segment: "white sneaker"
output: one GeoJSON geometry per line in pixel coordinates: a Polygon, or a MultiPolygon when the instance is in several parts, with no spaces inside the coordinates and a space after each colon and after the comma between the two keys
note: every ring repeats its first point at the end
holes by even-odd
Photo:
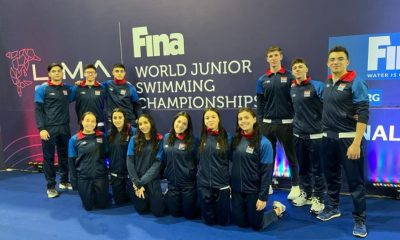
{"type": "Polygon", "coordinates": [[[270,184],[278,185],[279,183],[277,179],[278,178],[272,178],[272,183],[270,184]]]}
{"type": "Polygon", "coordinates": [[[280,210],[280,215],[278,215],[278,217],[282,217],[282,216],[286,209],[286,206],[282,204],[282,203],[278,201],[274,201],[272,207],[273,205],[273,209],[279,208],[280,210]]]}
{"type": "Polygon", "coordinates": [[[47,189],[47,192],[48,198],[54,198],[59,196],[59,194],[56,189],[47,189]]]}
{"type": "Polygon", "coordinates": [[[292,201],[293,205],[298,207],[306,205],[310,205],[312,204],[312,200],[311,198],[307,198],[307,194],[303,191],[301,191],[301,195],[300,196],[296,198],[292,201]]]}
{"type": "Polygon", "coordinates": [[[269,187],[269,195],[272,195],[273,193],[273,189],[271,185],[269,187]]]}
{"type": "Polygon", "coordinates": [[[287,197],[288,200],[293,200],[298,197],[300,196],[301,192],[301,191],[299,187],[300,186],[292,186],[291,190],[287,197]]]}
{"type": "Polygon", "coordinates": [[[67,190],[65,189],[69,190],[73,190],[71,183],[67,183],[69,182],[65,183],[60,183],[59,185],[59,189],[62,190],[67,190]]]}
{"type": "Polygon", "coordinates": [[[319,214],[324,210],[325,206],[318,198],[313,197],[311,201],[312,203],[310,210],[310,212],[318,215],[319,214]]]}

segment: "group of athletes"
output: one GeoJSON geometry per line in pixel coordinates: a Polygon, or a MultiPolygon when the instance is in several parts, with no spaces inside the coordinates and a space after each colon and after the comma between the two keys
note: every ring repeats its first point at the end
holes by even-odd
{"type": "Polygon", "coordinates": [[[51,63],[48,68],[49,81],[35,89],[35,117],[42,141],[44,174],[47,182],[47,194],[50,199],[59,196],[56,186],[56,171],[54,165],[54,155],[57,148],[60,190],[77,190],[86,210],[109,207],[109,185],[115,204],[132,203],[139,214],[151,213],[158,217],[170,214],[175,217],[195,218],[200,215],[207,225],[226,225],[232,222],[241,227],[249,226],[256,230],[262,230],[282,217],[287,207],[275,200],[271,210],[265,212],[269,194],[273,194],[272,184],[277,140],[281,144],[289,163],[292,186],[287,197],[294,206],[310,205],[310,211],[320,220],[327,221],[340,216],[339,199],[341,185],[342,165],[347,179],[354,206],[354,222],[353,235],[366,238],[366,192],[364,182],[363,136],[369,116],[369,102],[366,82],[348,69],[349,55],[344,47],[336,46],[329,51],[327,65],[332,73],[325,82],[313,80],[308,74],[308,64],[302,59],[293,59],[290,72],[282,66],[283,53],[280,47],[272,46],[266,50],[267,71],[257,81],[257,109],[240,108],[237,113],[236,130],[231,136],[222,125],[219,111],[213,107],[204,110],[199,138],[195,136],[190,115],[183,111],[176,114],[172,121],[170,131],[162,136],[157,130],[155,121],[149,114],[143,113],[135,87],[125,79],[125,67],[121,64],[114,65],[112,73],[115,79],[100,83],[96,81],[97,73],[94,65],[87,65],[84,70],[85,80],[79,81],[72,86],[63,83],[63,69],[60,63],[51,63]],[[69,103],[74,102],[80,127],[79,132],[71,137],[69,125],[69,103]],[[162,176],[168,180],[167,190],[162,191],[160,181],[162,176]]]}

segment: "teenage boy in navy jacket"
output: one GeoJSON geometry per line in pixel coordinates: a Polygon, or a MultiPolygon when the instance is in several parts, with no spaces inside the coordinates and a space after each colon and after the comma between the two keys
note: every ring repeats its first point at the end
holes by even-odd
{"type": "Polygon", "coordinates": [[[35,116],[37,127],[40,132],[40,137],[42,141],[43,159],[43,168],[47,184],[47,194],[50,199],[59,196],[56,186],[56,170],[54,164],[55,147],[57,146],[58,163],[60,176],[60,180],[59,189],[65,189],[72,190],[72,186],[69,182],[68,175],[68,142],[70,137],[69,116],[69,103],[74,100],[71,90],[71,86],[67,85],[62,82],[63,74],[63,66],[59,63],[53,63],[48,66],[48,73],[49,79],[46,83],[39,86],[35,89],[34,103],[35,107],[35,116]]]}
{"type": "Polygon", "coordinates": [[[369,102],[367,86],[365,80],[358,77],[354,71],[347,70],[349,63],[349,55],[345,47],[339,46],[335,46],[329,51],[327,64],[330,69],[331,73],[326,84],[323,96],[324,104],[322,119],[324,135],[324,151],[326,155],[325,168],[325,175],[327,182],[327,193],[328,197],[324,211],[316,217],[323,221],[327,221],[333,218],[342,216],[339,207],[339,197],[341,185],[341,166],[343,166],[345,172],[353,202],[354,207],[353,216],[355,223],[353,230],[353,235],[360,237],[367,237],[367,231],[365,223],[366,219],[366,191],[364,181],[364,157],[362,140],[369,117],[369,102]],[[358,118],[354,118],[355,114],[358,118]]]}
{"type": "MultiPolygon", "coordinates": [[[[295,152],[293,134],[293,109],[290,94],[290,89],[293,78],[292,73],[283,67],[281,62],[283,58],[282,49],[276,46],[271,46],[266,53],[266,59],[269,64],[267,71],[257,80],[257,116],[259,120],[262,134],[272,143],[273,151],[273,166],[275,165],[276,147],[277,139],[283,147],[289,163],[292,187],[287,199],[292,200],[300,195],[299,180],[298,163],[295,152]]],[[[273,192],[270,186],[270,194],[273,192]]]]}
{"type": "Polygon", "coordinates": [[[302,192],[300,196],[293,200],[293,205],[298,206],[311,205],[310,211],[314,213],[318,214],[324,209],[323,198],[323,194],[325,187],[322,164],[323,160],[322,137],[323,139],[322,126],[322,106],[323,108],[322,97],[324,85],[321,81],[312,80],[308,75],[308,68],[306,62],[302,59],[294,59],[291,64],[292,70],[295,80],[292,81],[291,94],[295,115],[293,124],[295,140],[296,152],[300,167],[300,183],[302,192]]]}

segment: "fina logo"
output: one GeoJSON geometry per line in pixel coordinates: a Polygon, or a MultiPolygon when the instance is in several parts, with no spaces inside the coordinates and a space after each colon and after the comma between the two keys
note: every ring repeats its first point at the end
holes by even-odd
{"type": "Polygon", "coordinates": [[[167,34],[153,35],[148,35],[148,30],[146,26],[142,27],[138,27],[132,28],[133,44],[133,54],[134,58],[142,58],[142,48],[144,48],[147,57],[154,57],[161,56],[161,47],[162,49],[162,56],[167,56],[184,55],[185,52],[184,47],[184,38],[182,33],[172,33],[168,35],[167,34]]]}
{"type": "Polygon", "coordinates": [[[392,41],[393,35],[391,36],[379,36],[369,37],[368,50],[368,64],[367,71],[388,70],[400,70],[400,46],[392,46],[392,41]],[[378,65],[379,59],[386,59],[385,63],[385,69],[378,69],[378,65]]]}

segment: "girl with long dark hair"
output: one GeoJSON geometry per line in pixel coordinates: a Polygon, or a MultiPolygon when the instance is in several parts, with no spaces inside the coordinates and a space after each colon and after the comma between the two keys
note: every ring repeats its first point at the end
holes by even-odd
{"type": "Polygon", "coordinates": [[[176,114],[173,120],[170,133],[166,134],[163,147],[164,153],[163,161],[165,162],[165,175],[168,181],[168,190],[166,196],[166,201],[168,209],[171,215],[175,217],[183,216],[188,219],[192,219],[196,217],[197,201],[196,176],[197,170],[197,151],[198,141],[193,135],[193,128],[191,119],[188,113],[182,111],[176,114]]]}
{"type": "Polygon", "coordinates": [[[197,177],[197,183],[201,210],[204,221],[207,225],[219,224],[220,225],[226,225],[229,223],[230,203],[229,170],[229,162],[228,158],[230,149],[228,135],[226,131],[221,124],[219,112],[214,108],[207,108],[203,114],[203,120],[199,148],[199,161],[197,177]]]}
{"type": "Polygon", "coordinates": [[[129,174],[135,193],[133,201],[136,211],[140,214],[146,213],[150,210],[157,217],[164,215],[165,206],[161,190],[160,180],[160,176],[162,156],[162,147],[163,143],[162,139],[162,135],[158,133],[154,122],[151,116],[147,114],[142,114],[138,119],[138,130],[135,137],[130,140],[128,148],[127,159],[127,165],[129,174]]]}
{"type": "Polygon", "coordinates": [[[273,152],[271,144],[268,139],[260,134],[255,112],[249,108],[240,108],[237,117],[236,132],[232,144],[232,167],[231,176],[232,198],[232,204],[234,220],[237,225],[241,227],[245,227],[249,226],[258,231],[264,229],[272,223],[277,221],[285,210],[285,206],[279,202],[273,201],[273,209],[264,214],[264,210],[267,204],[269,187],[271,183],[272,177],[273,162],[272,160],[273,152]]]}
{"type": "Polygon", "coordinates": [[[128,144],[130,140],[136,133],[136,128],[132,127],[126,117],[126,114],[124,110],[120,108],[115,108],[111,114],[111,126],[108,137],[109,143],[109,165],[111,186],[113,195],[113,198],[116,205],[122,204],[126,203],[130,201],[132,197],[132,190],[130,182],[128,178],[128,173],[126,160],[127,156],[128,144]]]}

